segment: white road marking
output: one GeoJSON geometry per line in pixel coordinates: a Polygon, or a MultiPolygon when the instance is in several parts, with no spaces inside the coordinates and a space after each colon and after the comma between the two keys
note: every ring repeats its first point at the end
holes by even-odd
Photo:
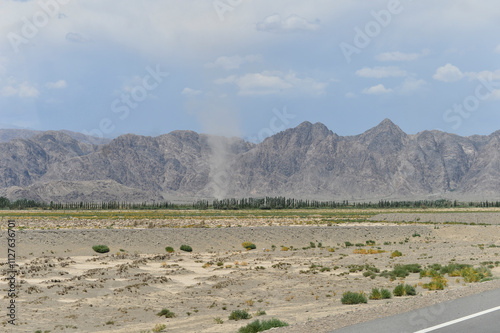
{"type": "Polygon", "coordinates": [[[489,309],[473,314],[463,317],[447,322],[428,328],[414,332],[415,333],[425,333],[434,331],[441,328],[445,327],[464,321],[477,317],[496,311],[500,310],[500,306],[489,309]]]}

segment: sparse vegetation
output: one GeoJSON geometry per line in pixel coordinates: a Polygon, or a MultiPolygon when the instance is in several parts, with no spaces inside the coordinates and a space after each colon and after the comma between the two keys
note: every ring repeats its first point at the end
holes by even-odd
{"type": "Polygon", "coordinates": [[[391,292],[387,289],[383,289],[373,288],[371,293],[369,297],[369,299],[373,300],[388,299],[392,298],[392,296],[391,292]]]}
{"type": "Polygon", "coordinates": [[[256,245],[254,243],[250,242],[243,242],[242,245],[245,249],[249,250],[256,249],[256,245]]]}
{"type": "Polygon", "coordinates": [[[164,316],[166,318],[174,318],[176,316],[175,313],[174,313],[168,309],[164,308],[159,313],[158,311],[157,316],[161,316],[160,317],[164,316]]]}
{"type": "Polygon", "coordinates": [[[233,310],[229,316],[229,320],[234,320],[236,321],[244,319],[249,319],[252,317],[247,311],[243,310],[233,310]]]}
{"type": "Polygon", "coordinates": [[[98,253],[106,253],[110,251],[109,247],[105,245],[96,245],[92,247],[93,250],[98,253]]]}
{"type": "Polygon", "coordinates": [[[416,291],[414,287],[408,284],[399,284],[399,285],[395,287],[393,292],[394,296],[399,296],[397,297],[404,296],[412,296],[416,295],[416,291]]]}
{"type": "Polygon", "coordinates": [[[167,246],[165,249],[167,253],[173,253],[175,251],[173,247],[167,246]]]}
{"type": "Polygon", "coordinates": [[[192,252],[192,247],[188,245],[181,245],[180,248],[180,250],[187,252],[192,252]]]}
{"type": "Polygon", "coordinates": [[[164,324],[156,324],[152,330],[153,332],[158,333],[156,332],[161,332],[165,330],[167,326],[164,324]]]}
{"type": "Polygon", "coordinates": [[[341,303],[344,304],[354,304],[367,303],[367,299],[365,295],[362,293],[358,293],[349,291],[344,293],[342,298],[341,299],[341,303]]]}
{"type": "Polygon", "coordinates": [[[391,258],[399,257],[402,256],[402,252],[401,252],[397,250],[395,252],[394,250],[391,254],[391,258]]]}
{"type": "Polygon", "coordinates": [[[284,327],[288,326],[288,323],[285,322],[274,318],[273,319],[267,320],[261,320],[263,321],[256,320],[243,327],[241,327],[238,331],[238,333],[253,333],[262,332],[271,329],[271,328],[284,327]]]}

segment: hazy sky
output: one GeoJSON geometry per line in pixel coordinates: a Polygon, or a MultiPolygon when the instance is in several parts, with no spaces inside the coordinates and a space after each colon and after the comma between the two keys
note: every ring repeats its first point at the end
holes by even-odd
{"type": "Polygon", "coordinates": [[[488,134],[500,128],[500,5],[494,0],[308,0],[55,0],[25,1],[0,0],[0,126],[5,128],[64,129],[113,137],[126,133],[157,135],[180,129],[239,136],[256,141],[285,128],[294,127],[303,121],[321,122],[340,135],[360,134],[388,117],[408,133],[437,129],[462,135],[488,134]]]}

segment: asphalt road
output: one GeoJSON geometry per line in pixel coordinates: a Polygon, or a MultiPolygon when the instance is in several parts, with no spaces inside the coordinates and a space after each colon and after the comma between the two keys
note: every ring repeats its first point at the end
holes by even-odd
{"type": "Polygon", "coordinates": [[[340,333],[425,333],[429,332],[436,333],[500,333],[500,289],[479,294],[442,303],[410,312],[397,315],[343,328],[331,332],[340,333]]]}

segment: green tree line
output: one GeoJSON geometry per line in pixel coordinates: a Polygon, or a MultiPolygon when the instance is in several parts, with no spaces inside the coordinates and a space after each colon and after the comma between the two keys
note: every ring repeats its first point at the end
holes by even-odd
{"type": "Polygon", "coordinates": [[[207,200],[199,200],[190,204],[179,205],[167,201],[161,202],[149,202],[136,203],[113,201],[91,202],[82,201],[76,202],[52,202],[48,203],[25,199],[21,199],[12,201],[4,197],[0,197],[0,209],[15,209],[19,210],[28,209],[73,210],[131,210],[146,209],[150,210],[161,209],[204,209],[227,210],[252,209],[270,210],[281,209],[314,209],[321,208],[325,209],[348,208],[441,208],[464,207],[500,207],[500,201],[461,202],[442,199],[438,200],[396,201],[381,200],[377,202],[349,202],[348,200],[338,201],[324,201],[299,199],[282,197],[283,196],[272,197],[271,196],[258,198],[239,198],[216,199],[211,202],[207,200]]]}

